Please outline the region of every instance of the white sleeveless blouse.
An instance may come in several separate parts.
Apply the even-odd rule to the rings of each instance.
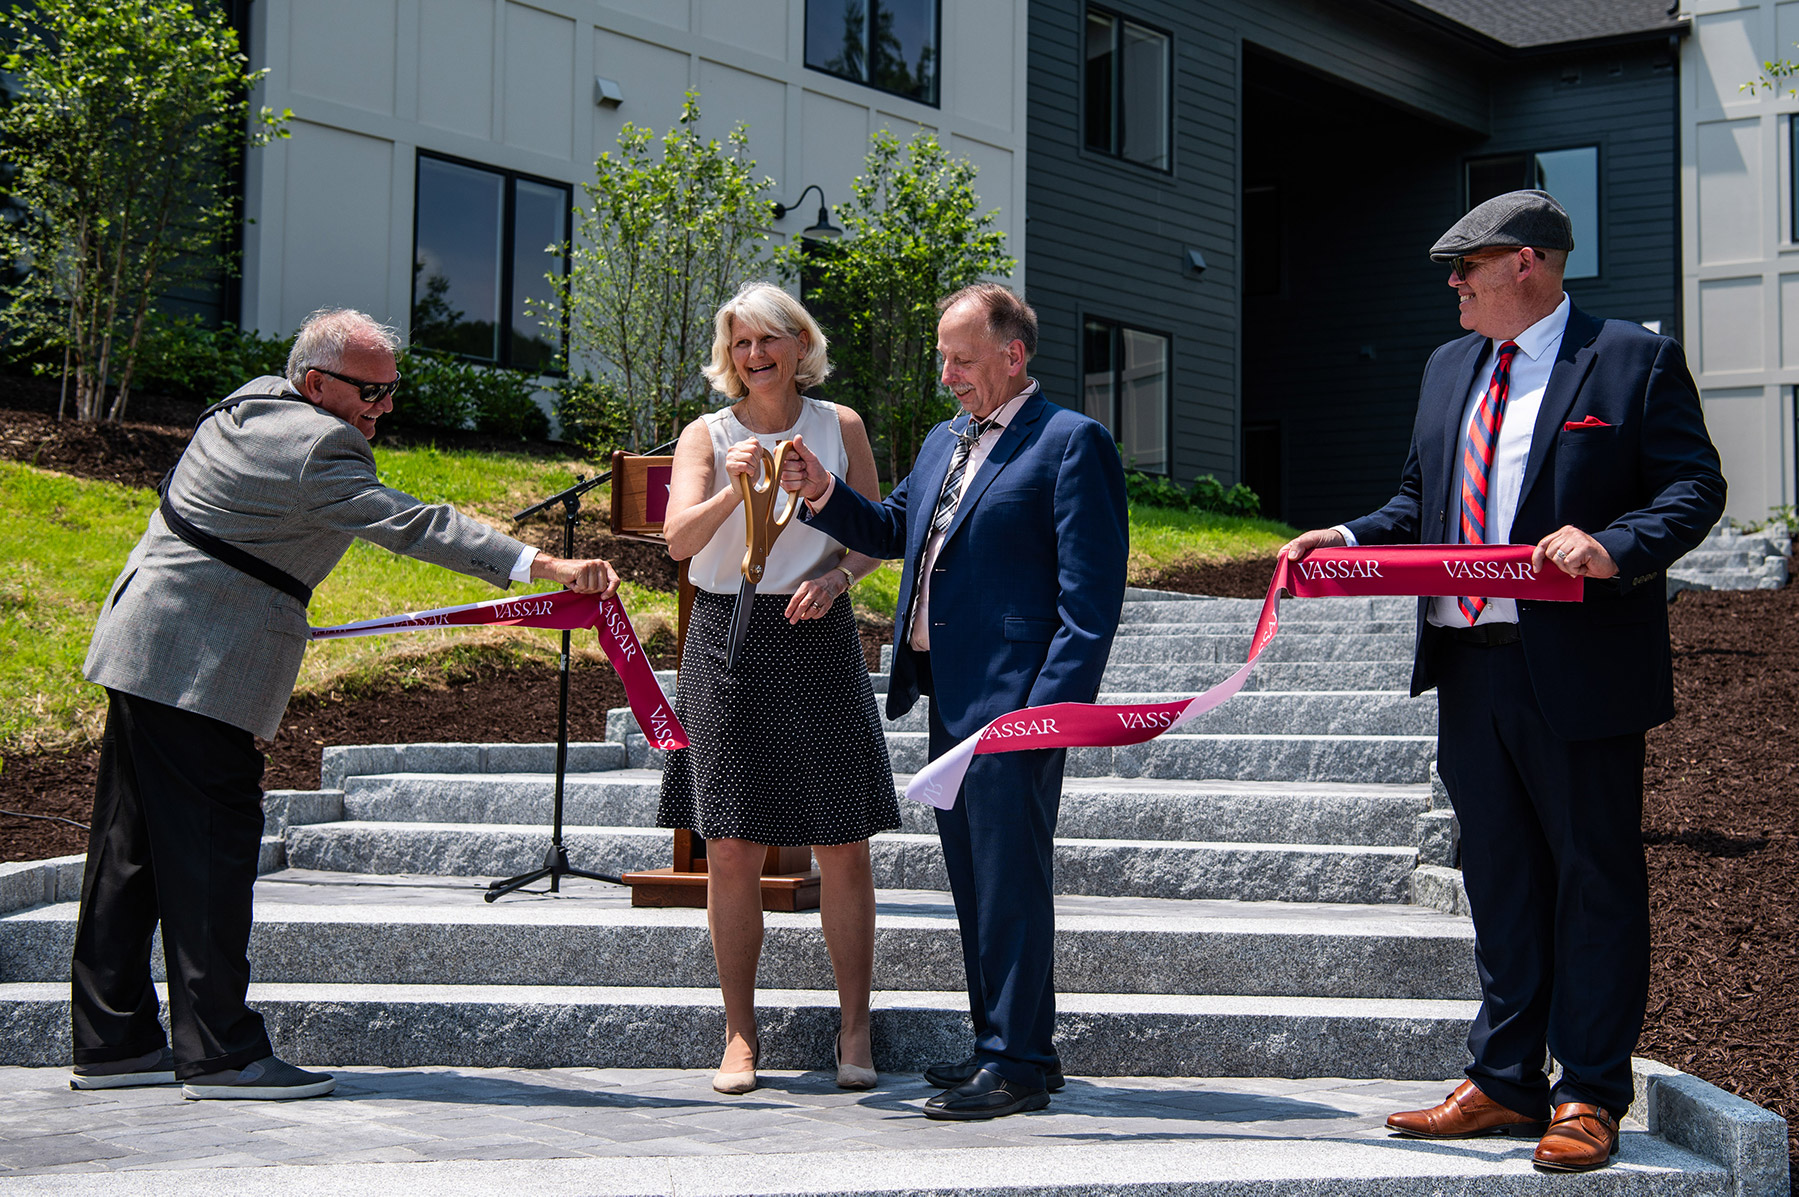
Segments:
[[[704,415],[713,446],[712,485],[706,499],[726,488],[725,454],[731,445],[754,435],[771,453],[777,444],[798,434],[826,468],[843,479],[847,472],[847,458],[835,404],[805,397],[797,422],[789,429],[770,434],[752,433],[733,415],[730,406]],[[757,594],[792,594],[803,581],[829,568],[845,552],[842,544],[802,522],[797,512],[769,551],[763,579],[757,585]],[[689,562],[689,578],[696,587],[710,592],[736,595],[743,578],[741,566],[745,548],[745,514],[740,503],[703,548]],[[786,506],[787,495],[777,495],[774,509],[777,514]]]

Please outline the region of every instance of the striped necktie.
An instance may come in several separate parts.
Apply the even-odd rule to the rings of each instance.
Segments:
[[[963,492],[962,482],[968,460],[976,443],[988,430],[1000,426],[996,417],[982,420],[970,418],[964,430],[956,433],[958,441],[952,455],[950,466],[940,493],[930,526],[930,533],[934,535],[944,532],[953,520]]]
[[[1489,485],[1496,446],[1508,397],[1511,365],[1520,346],[1508,340],[1500,346],[1493,374],[1469,428],[1463,451],[1463,479],[1459,504],[1461,542],[1472,545],[1485,544],[1488,512]],[[1486,598],[1465,596],[1458,599],[1458,605],[1470,625],[1475,623],[1487,603]]]

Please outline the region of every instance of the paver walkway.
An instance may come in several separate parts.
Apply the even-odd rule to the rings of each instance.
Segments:
[[[191,1102],[174,1087],[98,1092],[71,1092],[65,1069],[0,1068],[0,1176],[124,1170],[611,1156],[661,1157],[858,1150],[916,1150],[1175,1142],[1199,1139],[1389,1139],[1381,1124],[1389,1111],[1440,1101],[1445,1083],[1350,1080],[1075,1078],[1044,1112],[973,1124],[934,1123],[922,1117],[922,1103],[933,1091],[915,1074],[887,1074],[877,1091],[841,1092],[826,1071],[766,1073],[762,1089],[728,1098],[709,1089],[709,1073],[673,1070],[380,1068],[337,1069],[341,1084],[331,1097],[295,1102]]]

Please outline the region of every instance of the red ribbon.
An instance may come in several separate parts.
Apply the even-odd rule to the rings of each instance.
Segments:
[[[1454,596],[1478,594],[1484,597],[1580,602],[1584,581],[1552,568],[1539,575],[1530,568],[1534,545],[1457,546],[1430,545],[1316,550],[1296,564],[1281,556],[1263,603],[1245,664],[1228,679],[1197,696],[1156,703],[1136,704],[1060,703],[1022,709],[998,717],[920,771],[906,789],[907,797],[945,810],[953,805],[973,755],[1035,748],[1114,747],[1144,742],[1166,733],[1231,699],[1242,688],[1260,654],[1278,632],[1281,595],[1303,598],[1387,596]]]
[[[623,606],[615,594],[606,598],[564,590],[398,615],[309,630],[312,640],[347,638],[434,627],[481,626],[512,626],[565,630],[594,629],[605,654],[624,684],[629,705],[651,746],[670,750],[687,747],[689,741],[656,679]]]

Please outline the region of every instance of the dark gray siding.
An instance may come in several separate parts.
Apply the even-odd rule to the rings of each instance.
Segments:
[[[1209,472],[1228,482],[1238,479],[1240,362],[1238,231],[1241,72],[1244,40],[1273,47],[1309,68],[1386,96],[1433,128],[1485,129],[1489,110],[1486,83],[1455,67],[1448,40],[1377,5],[1300,0],[1200,3],[1189,0],[1132,0],[1098,6],[1171,33],[1174,59],[1173,170],[1166,174],[1084,150],[1081,137],[1081,39],[1085,5],[1068,0],[1032,5],[1029,43],[1031,115],[1027,191],[1027,286],[1044,328],[1034,370],[1053,399],[1078,406],[1080,329],[1086,316],[1101,317],[1169,334],[1173,343],[1172,475],[1183,482]],[[1199,249],[1209,266],[1202,279],[1183,273],[1185,248]]]
[[[1239,480],[1242,423],[1279,420],[1284,434],[1280,511],[1302,526],[1358,515],[1390,497],[1406,451],[1419,374],[1431,349],[1460,333],[1444,269],[1428,263],[1427,247],[1463,210],[1462,162],[1473,154],[1601,145],[1602,275],[1569,286],[1576,302],[1599,314],[1654,320],[1678,335],[1676,85],[1664,45],[1608,50],[1590,57],[1499,57],[1374,0],[1129,0],[1095,5],[1170,32],[1174,47],[1173,171],[1164,174],[1083,150],[1080,123],[1082,2],[1042,0],[1031,8],[1026,278],[1044,330],[1034,371],[1054,400],[1079,405],[1080,322],[1091,315],[1167,333],[1173,338],[1172,475],[1185,483],[1201,472]],[[1243,296],[1240,201],[1244,184],[1276,184],[1283,204],[1284,285],[1276,296]],[[1181,271],[1186,246],[1203,252],[1209,268],[1200,280]],[[1580,84],[1562,82],[1569,61],[1579,65]]]
[[[1569,281],[1566,289],[1575,303],[1597,316],[1661,322],[1664,333],[1680,337],[1677,79],[1667,48],[1653,46],[1538,62],[1529,60],[1496,82],[1492,138],[1474,152],[1485,154],[1598,145],[1600,164],[1600,273],[1598,278]],[[1577,243],[1594,231],[1576,228]]]

